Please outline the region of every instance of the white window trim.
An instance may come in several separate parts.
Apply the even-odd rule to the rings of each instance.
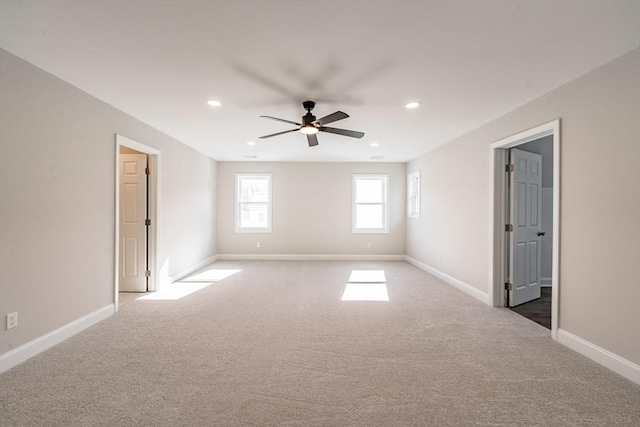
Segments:
[[[352,234],[389,234],[389,174],[352,174]],[[383,228],[366,229],[364,228],[356,228],[356,184],[357,180],[362,178],[367,179],[383,179],[384,185],[383,210]]]
[[[267,173],[235,173],[235,233],[272,233],[272,175]],[[241,227],[240,216],[240,202],[239,198],[240,194],[240,184],[241,178],[268,178],[268,188],[267,213],[267,227],[263,228],[247,227]]]
[[[416,170],[411,172],[407,175],[407,218],[420,218],[421,210],[421,185],[420,170]],[[417,178],[417,201],[416,205],[417,211],[412,213],[411,208],[411,182]]]

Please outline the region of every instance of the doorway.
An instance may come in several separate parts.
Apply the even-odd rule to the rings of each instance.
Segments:
[[[114,247],[115,271],[114,292],[115,312],[118,311],[121,290],[135,292],[157,291],[159,285],[157,267],[157,240],[159,219],[158,208],[160,151],[116,134],[115,171],[115,232]]]
[[[511,310],[551,330],[552,268],[553,246],[553,136],[549,135],[539,139],[521,144],[506,151],[510,170],[507,174],[507,209],[506,216],[514,230],[506,233],[508,252],[506,278],[510,288],[505,291],[505,305]]]
[[[556,120],[493,143],[490,147],[492,240],[489,292],[493,307],[513,306],[514,311],[520,312],[535,321],[547,311],[550,315],[549,325],[553,339],[557,339],[558,320],[559,264],[560,136],[560,121]],[[513,214],[518,212],[518,207],[513,203],[517,198],[513,191],[516,185],[522,188],[529,184],[515,183],[512,162],[518,152],[524,158],[531,158],[534,166],[537,158],[544,158],[542,182],[531,184],[542,187],[535,198],[539,206],[530,201],[533,193],[525,192],[528,204],[520,203],[521,208],[525,206],[530,210],[529,202],[539,210],[534,221],[530,221],[521,213],[516,220],[525,221],[529,227],[530,236],[527,244],[520,242],[523,248],[528,244],[532,248],[537,246],[536,251],[517,252],[515,245]],[[531,270],[530,262],[538,265],[538,271]],[[520,164],[528,165],[527,159]]]
[[[120,146],[119,180],[120,198],[120,229],[119,249],[120,253],[119,276],[119,297],[122,302],[124,292],[140,293],[147,292],[150,272],[148,268],[148,230],[151,221],[148,211],[148,184],[150,169],[148,165],[148,155],[125,146]]]

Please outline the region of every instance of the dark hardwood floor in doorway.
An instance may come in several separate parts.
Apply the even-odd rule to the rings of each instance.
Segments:
[[[552,287],[541,287],[541,298],[525,303],[515,307],[510,307],[511,310],[543,326],[548,329],[551,329],[551,297]]]

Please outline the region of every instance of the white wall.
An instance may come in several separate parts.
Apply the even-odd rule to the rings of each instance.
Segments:
[[[159,264],[166,267],[169,275],[215,255],[216,185],[217,162],[205,156],[5,51],[0,51],[0,316],[19,311],[19,327],[6,331],[3,320],[0,330],[0,355],[114,302],[115,135],[120,134],[161,151],[161,195],[159,237]]]
[[[405,251],[405,239],[406,169],[404,163],[335,163],[247,162],[218,162],[218,249],[221,254],[339,254],[403,255]],[[273,232],[268,234],[235,233],[235,175],[240,172],[271,173],[273,190]],[[353,173],[378,173],[389,174],[390,214],[390,234],[352,234],[352,177]],[[261,242],[261,248],[256,248],[256,241]],[[367,242],[371,242],[372,248],[367,248]]]
[[[423,215],[420,220],[409,220],[407,228],[407,254],[484,292],[488,292],[490,236],[489,163],[489,145],[493,142],[557,118],[561,119],[560,292],[559,301],[559,327],[564,330],[636,364],[640,363],[640,169],[640,50],[637,49],[409,163],[408,170],[420,168],[422,172]]]

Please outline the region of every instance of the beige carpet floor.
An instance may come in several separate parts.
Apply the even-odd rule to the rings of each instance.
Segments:
[[[193,282],[176,285],[195,292],[178,299],[138,299],[123,306],[120,313],[18,366],[0,376],[0,426],[543,426],[640,426],[640,387],[551,340],[548,330],[508,310],[489,307],[405,262],[341,262],[227,261],[215,263]],[[385,270],[389,302],[341,301],[341,296],[352,270]]]

